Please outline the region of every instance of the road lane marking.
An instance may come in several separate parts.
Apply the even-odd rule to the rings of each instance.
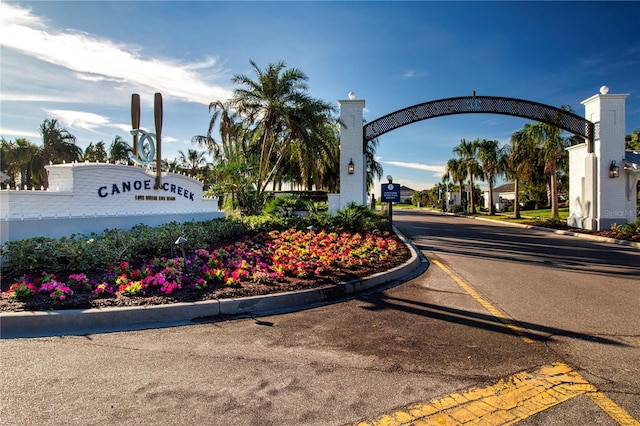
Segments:
[[[636,426],[640,424],[621,408],[599,391],[565,363],[555,363],[550,365],[543,366],[532,372],[521,372],[499,380],[490,386],[482,387],[473,387],[441,397],[432,399],[424,403],[415,403],[372,419],[363,420],[353,425],[357,426],[446,425],[476,424],[489,425],[507,425],[515,423],[583,394],[590,396],[592,400],[604,398],[598,405],[617,422],[622,425]]]
[[[531,338],[527,337],[523,329],[516,325],[499,310],[496,308],[456,274],[438,260],[432,259],[431,261],[439,267],[457,283],[462,288],[488,311],[492,315],[520,337],[525,343],[533,344],[534,342]]]
[[[596,404],[619,424],[623,426],[640,426],[640,422],[636,420],[602,392],[591,392],[587,394]]]

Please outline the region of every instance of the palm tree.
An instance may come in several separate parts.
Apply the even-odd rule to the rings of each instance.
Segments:
[[[511,146],[509,150],[507,162],[506,174],[509,179],[513,179],[514,183],[514,219],[521,219],[520,208],[520,182],[532,172],[534,168],[532,164],[533,152],[533,143],[527,136],[525,131],[521,130],[513,133],[510,140]]]
[[[381,164],[375,159],[375,155],[379,142],[380,141],[376,138],[368,141],[365,147],[366,178],[367,192],[369,192],[373,186],[374,182],[374,178],[381,179],[383,175],[383,168]]]
[[[544,172],[549,178],[549,184],[551,208],[551,214],[554,219],[558,218],[558,204],[557,175],[559,163],[563,161],[563,157],[567,156],[566,149],[567,143],[565,139],[561,137],[561,131],[558,127],[544,123],[538,123],[536,124],[529,124],[525,125],[525,131],[529,137],[537,142],[540,149],[541,160],[544,164]],[[561,109],[570,111],[570,107],[562,106]]]
[[[253,143],[255,132],[241,116],[231,109],[228,103],[216,101],[209,104],[209,112],[213,111],[206,135],[193,136],[192,141],[201,147],[205,148],[214,159],[213,172],[215,182],[211,190],[211,194],[218,195],[230,194],[230,200],[228,205],[232,210],[238,207],[238,191],[253,191],[253,186],[250,182],[254,181],[253,176],[256,168],[254,165],[256,156]],[[217,124],[221,141],[216,141],[212,134]]]
[[[116,135],[112,142],[109,146],[108,153],[109,162],[116,164],[121,164],[128,165],[132,164],[129,156],[133,151],[133,147],[127,142],[118,135]]]
[[[40,179],[42,175],[39,171],[42,163],[37,157],[40,147],[23,138],[18,138],[12,142],[8,142],[3,138],[1,141],[1,154],[0,158],[1,164],[1,170],[7,173],[11,178],[12,186],[17,187],[33,187],[44,184]],[[17,179],[21,180],[18,183]]]
[[[483,173],[476,158],[477,148],[477,141],[473,141],[473,142],[462,139],[460,143],[453,149],[453,153],[457,155],[467,171],[467,176],[469,180],[470,188],[470,193],[471,213],[476,214],[474,191],[474,176],[479,176]]]
[[[129,157],[129,153],[133,151],[132,147],[117,134],[109,148],[109,161],[115,164],[131,164]]]
[[[454,182],[458,182],[459,186],[460,201],[462,202],[463,190],[463,182],[467,175],[467,169],[465,164],[460,160],[455,158],[448,160],[446,167],[446,172],[445,176],[447,176]]]
[[[186,155],[182,150],[178,150],[179,157],[179,161],[183,167],[187,170],[187,174],[192,177],[195,177],[201,169],[201,168],[207,164],[206,157],[205,159],[206,151],[200,151],[189,149]]]
[[[48,179],[45,171],[44,166],[51,163],[57,163],[79,161],[82,157],[82,149],[76,145],[76,138],[65,129],[60,127],[56,119],[45,119],[39,128],[43,139],[43,145],[38,154],[41,161],[41,168],[40,173],[45,187],[48,187]]]
[[[235,75],[232,81],[242,86],[234,91],[232,105],[258,132],[259,139],[257,143],[257,170],[255,182],[257,192],[260,196],[270,181],[280,172],[280,168],[287,155],[291,153],[290,146],[295,143],[302,144],[312,143],[313,135],[322,132],[322,126],[331,121],[331,114],[335,112],[335,107],[324,101],[307,96],[306,74],[295,68],[285,70],[285,62],[279,62],[269,65],[262,71],[254,61],[250,61],[257,76],[255,81],[245,75]]]
[[[489,186],[489,215],[495,215],[495,207],[493,201],[493,186],[495,183],[496,176],[503,173],[506,167],[506,162],[505,147],[499,147],[499,141],[483,139],[477,142],[477,153],[480,160],[482,169]]]
[[[105,162],[109,159],[105,148],[105,144],[102,140],[94,145],[92,141],[89,145],[85,150],[83,157],[84,161],[95,162]]]

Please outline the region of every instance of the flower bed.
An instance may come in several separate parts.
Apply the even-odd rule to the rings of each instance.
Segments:
[[[7,292],[2,293],[0,310],[41,310],[169,303],[254,295],[316,287],[370,274],[401,264],[409,257],[408,249],[394,236],[387,234],[372,234],[303,231],[291,229],[287,231],[273,231],[264,233],[210,250],[199,249],[182,257],[159,257],[151,259],[137,268],[125,261],[112,266],[102,275],[90,277],[79,271],[68,274],[50,274],[44,271],[38,276],[24,275],[13,283]]]

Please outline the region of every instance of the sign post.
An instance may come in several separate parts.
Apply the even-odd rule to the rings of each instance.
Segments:
[[[381,202],[388,202],[388,223],[389,231],[392,233],[393,229],[392,202],[400,202],[400,184],[392,184],[393,180],[391,176],[387,176],[388,184],[383,184],[381,188]]]

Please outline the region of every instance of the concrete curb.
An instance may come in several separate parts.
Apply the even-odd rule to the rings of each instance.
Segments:
[[[0,338],[20,338],[71,335],[79,335],[178,326],[230,317],[243,317],[260,316],[290,312],[311,308],[346,299],[350,296],[396,281],[402,282],[419,268],[425,267],[426,261],[412,243],[396,229],[396,234],[410,250],[411,256],[407,262],[390,270],[347,282],[315,289],[253,297],[151,306],[129,307],[98,309],[84,309],[38,312],[29,311],[0,313]]]

